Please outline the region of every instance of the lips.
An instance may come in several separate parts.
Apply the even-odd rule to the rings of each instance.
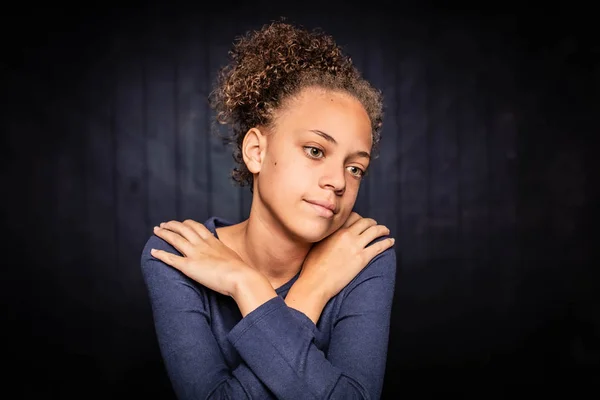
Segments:
[[[335,214],[337,213],[335,204],[331,202],[318,200],[306,200],[308,203],[319,208],[324,211],[326,211],[326,214]]]

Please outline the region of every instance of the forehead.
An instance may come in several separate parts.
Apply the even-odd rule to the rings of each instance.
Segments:
[[[295,131],[308,131],[316,129],[326,132],[339,141],[346,139],[357,141],[370,148],[371,142],[371,124],[369,116],[360,101],[348,93],[319,88],[310,87],[303,89],[300,93],[285,101],[275,115],[275,123],[287,131],[291,129]]]

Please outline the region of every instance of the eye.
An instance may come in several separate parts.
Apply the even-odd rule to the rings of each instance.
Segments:
[[[323,152],[321,149],[311,146],[304,146],[304,149],[307,155],[312,158],[322,158],[322,156],[324,156]]]
[[[354,176],[358,178],[362,178],[365,174],[365,171],[355,166],[351,166],[349,167],[348,168],[349,172]]]

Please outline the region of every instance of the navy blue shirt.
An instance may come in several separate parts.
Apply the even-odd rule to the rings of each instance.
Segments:
[[[162,249],[181,256],[178,251],[162,239],[153,235],[147,242],[141,255],[141,267],[151,303],[157,338],[162,356],[176,395],[182,399],[378,399],[381,395],[386,363],[391,309],[395,284],[396,256],[392,247],[376,257],[337,295],[327,303],[316,325],[303,313],[287,306],[283,299],[299,275],[275,290],[278,296],[266,302],[243,318],[233,298],[213,291],[192,280],[176,269],[153,257],[150,253],[151,248]],[[203,224],[216,236],[216,227],[231,225],[232,223],[213,216]]]

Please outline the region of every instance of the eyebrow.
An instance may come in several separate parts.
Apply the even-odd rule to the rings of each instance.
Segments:
[[[333,137],[326,133],[322,131],[318,130],[314,129],[316,130],[309,130],[309,131],[318,135],[322,137],[329,142],[330,142],[337,145],[337,142]],[[355,155],[363,157],[370,159],[370,154],[367,152],[363,151],[359,151],[355,153]]]

